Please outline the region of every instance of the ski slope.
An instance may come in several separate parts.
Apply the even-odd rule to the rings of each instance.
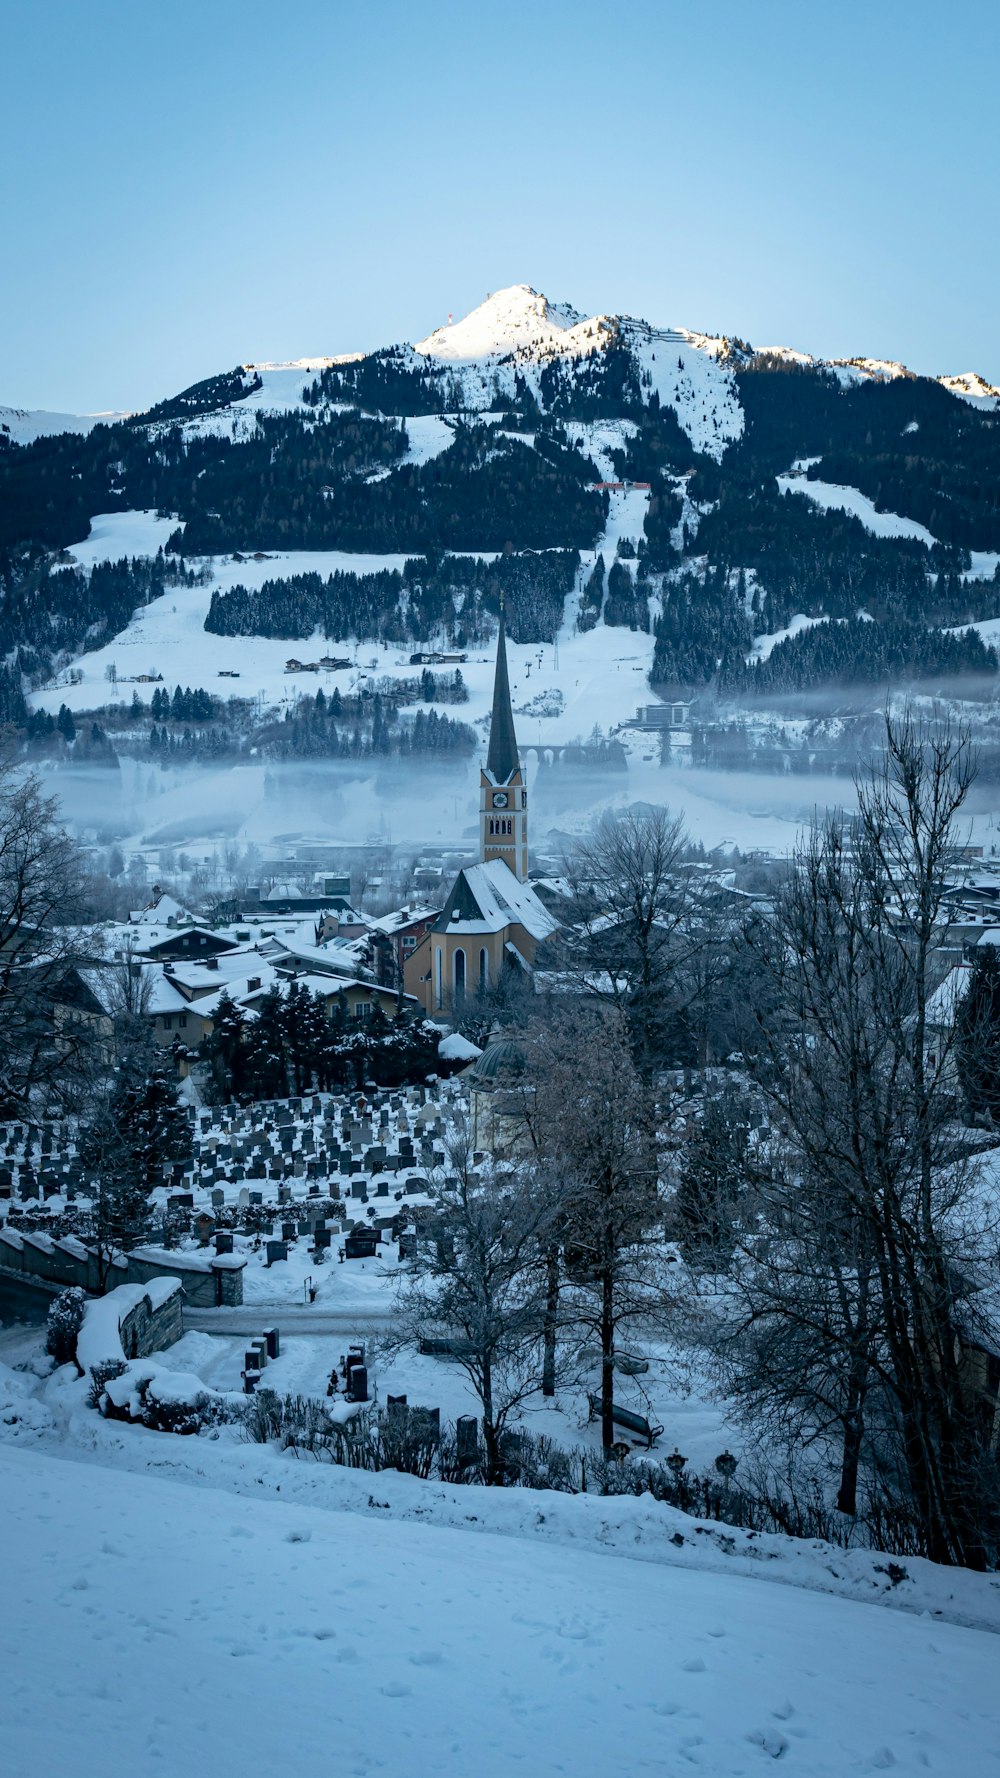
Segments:
[[[776,476],[777,484],[781,493],[800,495],[825,510],[836,509],[856,517],[873,536],[885,538],[906,538],[918,541],[930,548],[937,542],[932,533],[920,523],[900,515],[878,509],[867,495],[857,489],[808,478],[804,474],[790,473]],[[991,579],[1000,564],[1000,551],[971,551],[971,568],[965,575],[966,579]]]

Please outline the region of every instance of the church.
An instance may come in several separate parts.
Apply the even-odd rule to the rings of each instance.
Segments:
[[[509,684],[504,617],[501,611],[487,761],[480,773],[480,863],[460,871],[440,915],[404,966],[405,991],[417,997],[432,1017],[445,1020],[463,998],[488,991],[506,968],[531,973],[539,943],[556,930],[557,923],[528,884],[528,822],[526,778],[517,747]]]

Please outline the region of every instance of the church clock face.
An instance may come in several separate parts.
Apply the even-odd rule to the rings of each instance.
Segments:
[[[494,808],[501,809],[507,808],[509,799],[507,793],[502,791],[493,793],[492,803]]]

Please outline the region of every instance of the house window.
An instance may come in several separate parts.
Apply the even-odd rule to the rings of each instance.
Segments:
[[[435,1001],[437,1008],[441,1009],[443,1002],[443,989],[442,950],[439,945],[435,951]]]
[[[172,1029],[173,1021],[171,1016],[165,1016],[163,1020],[163,1029],[167,1031]]]
[[[187,1014],[183,1015],[179,1015],[178,1022],[179,1028],[186,1028],[187,1024]]]
[[[464,949],[459,948],[455,950],[453,963],[454,971],[454,987],[456,999],[464,997],[466,986],[466,958]]]
[[[372,1009],[372,1003],[369,1001],[360,1001],[355,1004],[354,1015],[357,1020],[365,1020],[371,1017]]]
[[[483,946],[480,951],[479,964],[479,987],[480,993],[485,993],[488,987],[489,965],[489,960],[487,948]]]

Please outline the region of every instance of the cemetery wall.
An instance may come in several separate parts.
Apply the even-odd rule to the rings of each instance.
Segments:
[[[155,1278],[179,1277],[186,1300],[193,1307],[240,1306],[243,1301],[242,1271],[246,1263],[242,1256],[222,1255],[213,1258],[152,1249],[138,1249],[113,1264],[108,1289],[123,1283],[145,1284]],[[99,1294],[100,1283],[96,1258],[83,1243],[72,1237],[54,1239],[42,1233],[25,1233],[12,1229],[0,1229],[0,1268],[56,1286],[78,1286],[92,1295]]]

